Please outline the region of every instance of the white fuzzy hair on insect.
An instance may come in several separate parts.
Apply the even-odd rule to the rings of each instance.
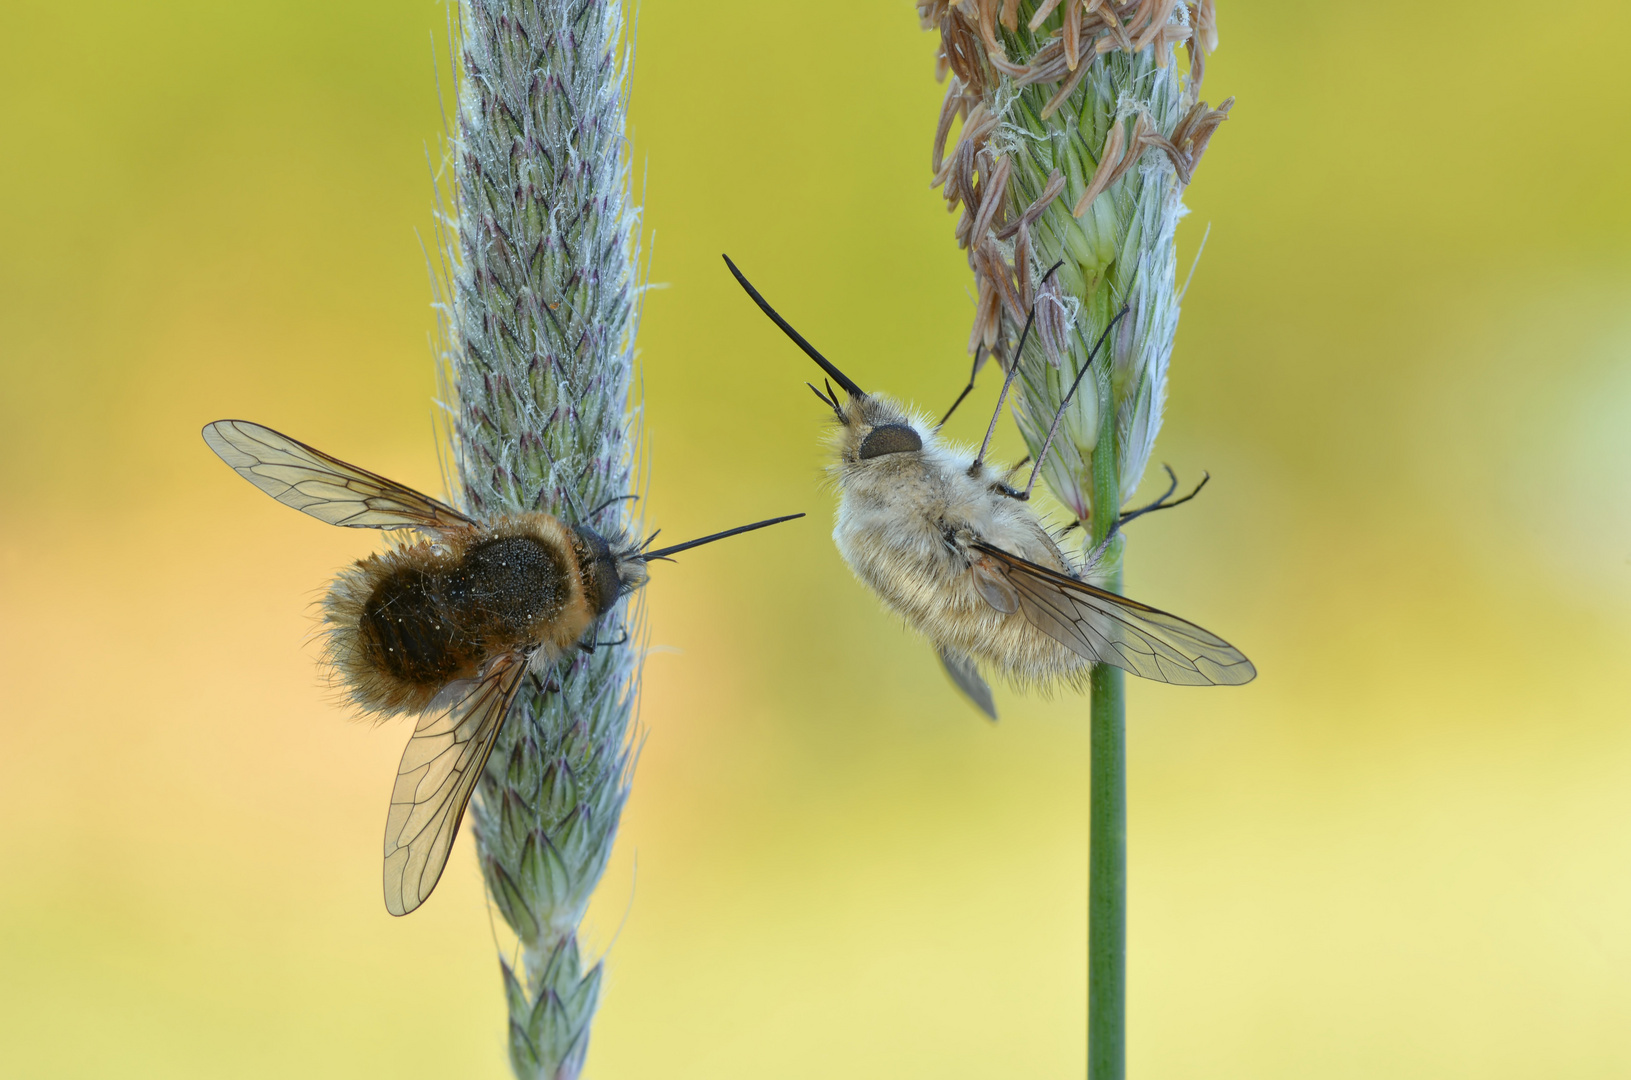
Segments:
[[[976,453],[944,442],[924,415],[864,390],[821,354],[777,313],[727,257],[726,264],[750,297],[848,396],[815,391],[838,422],[829,473],[839,494],[834,541],[850,568],[886,605],[931,642],[955,685],[993,719],[996,709],[982,667],[1022,689],[1081,685],[1095,664],[1108,664],[1156,681],[1185,685],[1234,685],[1250,681],[1256,670],[1237,648],[1190,622],[1104,589],[1091,579],[1107,546],[1102,544],[1084,560],[1073,560],[1058,544],[1029,500],[1079,382],[1071,386],[1042,438],[1038,460],[1023,490],[1009,485],[1014,471],[995,471],[985,459],[1011,378],[1006,382],[985,441]]]

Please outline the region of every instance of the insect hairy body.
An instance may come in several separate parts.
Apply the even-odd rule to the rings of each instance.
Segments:
[[[830,385],[817,395],[837,418],[836,463],[829,469],[840,495],[834,541],[856,575],[933,644],[952,682],[993,720],[997,717],[991,693],[978,668],[981,663],[1021,688],[1082,684],[1093,663],[1107,663],[1148,679],[1182,685],[1237,685],[1256,677],[1252,663],[1228,642],[1186,620],[1110,592],[1090,580],[1098,550],[1078,566],[1057,546],[1028,499],[1061,417],[1057,416],[1024,491],[1016,491],[984,462],[984,445],[977,454],[939,441],[936,427],[881,395],[869,394],[827,360],[777,313],[726,256],[727,267],[762,311],[848,394],[842,401]]]
[[[542,671],[575,646],[623,593],[646,582],[646,567],[641,560],[615,560],[610,544],[585,526],[575,528],[544,512],[505,516],[483,525],[453,530],[432,541],[408,542],[368,557],[339,573],[322,603],[326,637],[324,659],[354,706],[382,716],[425,711],[449,686],[477,678],[493,656],[516,651],[527,653],[532,671]]]
[[[1014,683],[1035,687],[1086,674],[1088,662],[1031,624],[975,544],[981,541],[1029,561],[1070,576],[1074,568],[1029,506],[1004,494],[1006,478],[982,463],[971,471],[972,450],[943,442],[924,417],[908,412],[886,397],[872,395],[843,402],[836,412],[840,424],[832,445],[838,460],[829,468],[840,495],[833,540],[854,573],[912,626],[944,651],[977,658]],[[904,426],[916,436],[917,450],[904,439],[899,450],[863,458],[860,452],[877,430]]]
[[[387,910],[398,916],[418,908],[438,883],[472,793],[524,677],[549,666],[576,648],[594,650],[593,627],[624,595],[646,583],[648,563],[694,547],[804,515],[769,519],[655,551],[624,536],[605,537],[585,523],[573,525],[542,511],[477,520],[446,504],[253,422],[222,419],[203,428],[204,440],[234,471],[275,499],[332,525],[418,533],[338,573],[323,602],[325,661],[354,706],[381,717],[407,713],[419,717],[400,762],[387,815],[384,848],[384,893]]]

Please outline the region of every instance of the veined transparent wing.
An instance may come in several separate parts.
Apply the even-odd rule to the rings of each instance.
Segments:
[[[467,694],[446,708],[422,715],[404,752],[391,797],[384,842],[384,893],[387,910],[398,917],[414,910],[428,898],[442,874],[469,801],[527,669],[528,657],[519,652],[500,655]]]
[[[389,529],[418,528],[438,530],[454,529],[475,524],[470,518],[442,502],[379,475],[340,460],[264,426],[241,420],[221,420],[203,427],[203,440],[235,471],[278,501],[326,522],[344,527]]]
[[[1256,667],[1237,649],[1214,634],[1186,620],[1088,584],[982,543],[972,545],[994,559],[1020,594],[1020,610],[1031,624],[1085,659],[1109,664],[1149,680],[1181,685],[1239,685],[1253,680]]]

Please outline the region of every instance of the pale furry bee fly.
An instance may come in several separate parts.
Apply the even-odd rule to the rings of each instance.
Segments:
[[[480,522],[435,499],[262,426],[241,420],[221,420],[203,428],[204,441],[235,471],[276,500],[333,525],[417,532],[421,535],[341,570],[322,600],[326,664],[352,704],[379,717],[416,713],[420,719],[401,759],[388,814],[384,847],[384,887],[387,910],[401,916],[423,904],[439,880],[468,802],[524,676],[537,676],[574,649],[594,650],[596,643],[584,638],[621,597],[646,583],[648,562],[724,538],[804,516],[795,513],[657,550],[540,512],[509,514]]]
[[[991,692],[980,672],[980,664],[1021,688],[1081,683],[1094,663],[1107,663],[1147,679],[1182,685],[1238,685],[1256,677],[1252,663],[1228,642],[1189,622],[1084,581],[1102,551],[1094,551],[1079,567],[1061,549],[1028,501],[1030,487],[1018,492],[984,462],[985,446],[977,453],[943,442],[929,419],[880,395],[868,394],[827,360],[774,310],[726,256],[729,269],[756,304],[848,394],[842,402],[831,389],[817,394],[836,416],[835,462],[829,469],[840,496],[833,539],[854,574],[934,645],[952,682],[992,719],[997,718]]]

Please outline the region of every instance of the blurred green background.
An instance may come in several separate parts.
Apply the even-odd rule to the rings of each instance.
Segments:
[[[1620,1077],[1631,1073],[1631,309],[1630,86],[1612,56],[1631,28],[1622,2],[1305,4],[1224,0],[1207,96],[1240,101],[1196,175],[1180,260],[1213,228],[1186,304],[1158,461],[1215,478],[1200,500],[1133,528],[1128,591],[1224,633],[1263,673],[1245,690],[1206,692],[1131,682],[1131,1071],[1153,1077]],[[432,903],[399,921],[379,901],[379,833],[404,727],[349,724],[316,681],[309,605],[330,573],[376,541],[280,509],[220,466],[196,432],[218,416],[252,417],[409,483],[436,488],[426,259],[431,193],[425,151],[441,131],[433,69],[448,17],[439,3],[6,2],[0,9],[0,514],[0,867],[0,1075],[24,1077],[504,1076],[503,1012],[492,930],[466,838]],[[954,696],[931,656],[853,581],[832,548],[809,366],[746,302],[717,259],[728,250],[807,335],[862,382],[941,408],[965,373],[969,275],[929,176],[933,43],[906,2],[728,3],[642,5],[631,130],[655,280],[641,337],[654,522],[675,538],[799,508],[812,518],[656,571],[638,781],[587,939],[609,953],[609,981],[588,1064],[593,1077],[1079,1077],[1083,1062],[1086,700],[999,697],[1004,721],[991,727]],[[996,392],[990,381],[951,426],[972,440]]]

